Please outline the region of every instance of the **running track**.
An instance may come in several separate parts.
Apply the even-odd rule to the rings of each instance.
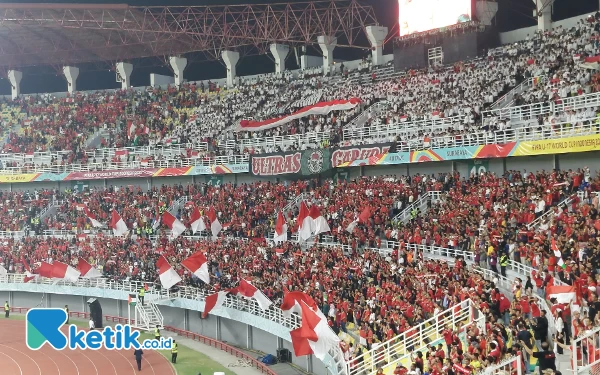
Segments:
[[[158,352],[148,350],[143,352],[142,371],[138,372],[132,351],[106,350],[70,350],[56,351],[46,344],[40,350],[34,351],[28,349],[25,342],[25,321],[9,320],[0,318],[0,367],[2,375],[118,375],[135,374],[158,375],[176,375],[175,371],[168,360]]]

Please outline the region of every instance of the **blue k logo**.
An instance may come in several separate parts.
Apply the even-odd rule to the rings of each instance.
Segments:
[[[38,350],[43,347],[47,341],[54,349],[61,350],[66,348],[68,344],[68,340],[65,334],[61,333],[61,327],[67,322],[67,314],[65,310],[61,309],[39,309],[35,308],[29,310],[26,315],[26,343],[29,349],[34,350]]]

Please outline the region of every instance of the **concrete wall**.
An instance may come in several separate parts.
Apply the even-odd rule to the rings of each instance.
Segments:
[[[509,170],[529,171],[531,172],[555,169],[575,169],[587,166],[591,169],[593,175],[600,170],[600,151],[593,152],[521,157],[512,157],[504,159],[488,159],[489,166],[488,170],[500,175]],[[349,174],[350,179],[365,176],[433,174],[443,173],[454,170],[460,172],[461,176],[468,176],[468,161],[444,161],[434,162],[349,168],[345,169]],[[127,186],[140,187],[145,191],[154,186],[181,184],[202,183],[207,181],[210,176],[179,176],[173,177],[116,179],[106,180],[90,180],[85,182],[91,187],[115,186],[123,188]],[[61,182],[41,182],[10,184],[0,184],[0,191],[31,191],[44,188],[64,190],[73,186],[73,181],[65,181]],[[275,182],[278,177],[258,178],[247,173],[222,175],[224,183],[234,183],[239,184],[252,182],[258,180]],[[286,180],[279,176],[280,181]]]

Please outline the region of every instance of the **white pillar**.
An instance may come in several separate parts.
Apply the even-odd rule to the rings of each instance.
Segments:
[[[288,45],[276,44],[270,44],[270,50],[275,60],[275,72],[279,74],[285,71],[285,60],[289,53],[290,49]]]
[[[383,50],[385,39],[388,33],[388,28],[381,26],[367,26],[366,31],[368,38],[372,48],[372,62],[373,66],[383,65]]]
[[[552,4],[553,0],[532,0],[536,6],[536,8],[534,16],[537,16],[538,22],[538,30],[543,31],[550,30],[552,27],[552,18],[551,20],[552,7],[551,2]]]
[[[319,46],[320,46],[323,53],[323,73],[325,74],[329,73],[334,63],[333,55],[333,51],[337,44],[337,38],[330,36],[319,36],[318,39]]]
[[[224,61],[227,68],[227,87],[234,87],[234,80],[237,75],[236,72],[236,66],[239,60],[239,52],[227,50],[222,51],[222,58]]]
[[[67,66],[63,67],[63,73],[68,83],[68,91],[69,93],[73,93],[77,91],[76,83],[79,73],[79,68],[71,66]]]
[[[187,65],[187,59],[184,57],[178,57],[172,56],[169,60],[171,66],[174,72],[175,84],[175,85],[179,86],[184,82],[183,75],[185,69]]]
[[[12,91],[12,99],[17,99],[17,98],[20,94],[20,84],[23,75],[21,71],[12,70],[8,70],[8,78],[11,84]]]
[[[133,70],[133,65],[129,63],[122,62],[118,62],[116,65],[116,70],[120,77],[120,78],[122,85],[122,89],[127,89],[132,86],[131,85],[131,74]]]

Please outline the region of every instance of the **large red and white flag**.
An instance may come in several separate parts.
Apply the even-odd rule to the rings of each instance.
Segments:
[[[547,299],[556,298],[558,303],[568,304],[576,301],[576,288],[573,286],[546,286],[546,291]]]
[[[216,238],[218,234],[222,229],[222,226],[217,217],[217,215],[213,207],[210,207],[207,213],[207,216],[210,222],[211,226],[211,231],[213,239],[217,239]]]
[[[288,318],[293,314],[291,313],[296,313],[301,315],[302,311],[301,307],[303,303],[307,304],[311,309],[316,310],[318,307],[315,301],[307,294],[303,292],[295,291],[291,292],[285,293],[281,307],[280,307],[282,311],[284,316]]]
[[[207,284],[210,284],[210,277],[208,268],[208,264],[207,260],[205,256],[202,252],[198,251],[191,256],[184,260],[181,264],[187,269]]]
[[[201,317],[206,318],[211,311],[218,308],[222,306],[226,299],[228,291],[220,291],[210,295],[206,297],[205,302],[205,307]]]
[[[328,225],[327,221],[321,214],[317,206],[313,204],[310,209],[309,214],[312,220],[312,225],[313,235],[316,236],[321,233],[325,233],[330,231],[330,227]]]
[[[125,235],[128,231],[128,230],[127,226],[124,221],[121,217],[116,210],[113,209],[111,216],[110,227],[112,229],[115,236],[121,236]]]
[[[267,297],[259,290],[247,281],[243,279],[241,279],[239,284],[237,288],[236,287],[237,294],[247,298],[251,298],[255,299],[258,304],[263,310],[267,310],[272,303],[272,301]]]
[[[170,265],[166,259],[162,254],[157,261],[156,266],[159,270],[159,277],[163,288],[169,289],[176,284],[182,280],[180,276],[177,273]]]
[[[346,110],[353,109],[361,103],[361,100],[357,98],[353,98],[346,100],[336,100],[325,102],[320,102],[311,106],[307,106],[297,111],[292,114],[272,119],[261,121],[242,120],[236,130],[239,131],[261,131],[281,126],[297,119],[312,115],[325,115],[335,110]]]
[[[38,267],[37,272],[41,277],[52,278],[53,276],[53,265],[43,261],[40,263],[40,267]]]
[[[51,274],[53,278],[60,279],[71,282],[76,282],[80,275],[80,271],[66,264],[61,262],[55,261],[52,265],[52,272]]]
[[[310,348],[311,353],[321,360],[324,360],[330,348],[339,345],[340,340],[336,334],[329,327],[327,319],[318,309],[314,310],[309,307],[306,303],[301,302],[302,316],[302,324],[301,329],[294,330],[293,334],[291,333],[294,349],[305,353],[307,352],[306,343]]]
[[[85,279],[93,278],[102,277],[102,275],[98,269],[94,267],[93,267],[86,261],[83,258],[79,257],[78,260],[77,268],[80,273],[82,278],[87,278]]]
[[[174,240],[182,234],[186,230],[186,226],[182,222],[176,218],[169,212],[165,211],[162,216],[162,221],[171,231],[170,239]]]
[[[204,221],[198,208],[194,206],[191,216],[190,221],[190,226],[192,230],[193,234],[206,230],[206,226]]]
[[[367,223],[371,215],[370,207],[366,207],[361,213],[346,229],[347,232],[352,233],[358,224],[359,223]]]
[[[83,211],[86,216],[90,221],[93,227],[98,228],[103,226],[104,225],[97,220],[95,215],[90,212],[87,206],[83,206]]]
[[[309,211],[304,201],[302,201],[300,207],[299,214],[297,219],[298,229],[298,235],[300,242],[305,241],[311,237],[312,231],[312,223],[313,221],[309,214]]]
[[[275,228],[275,233],[273,241],[276,243],[284,242],[287,241],[287,233],[288,227],[281,211],[280,212],[279,210]]]

